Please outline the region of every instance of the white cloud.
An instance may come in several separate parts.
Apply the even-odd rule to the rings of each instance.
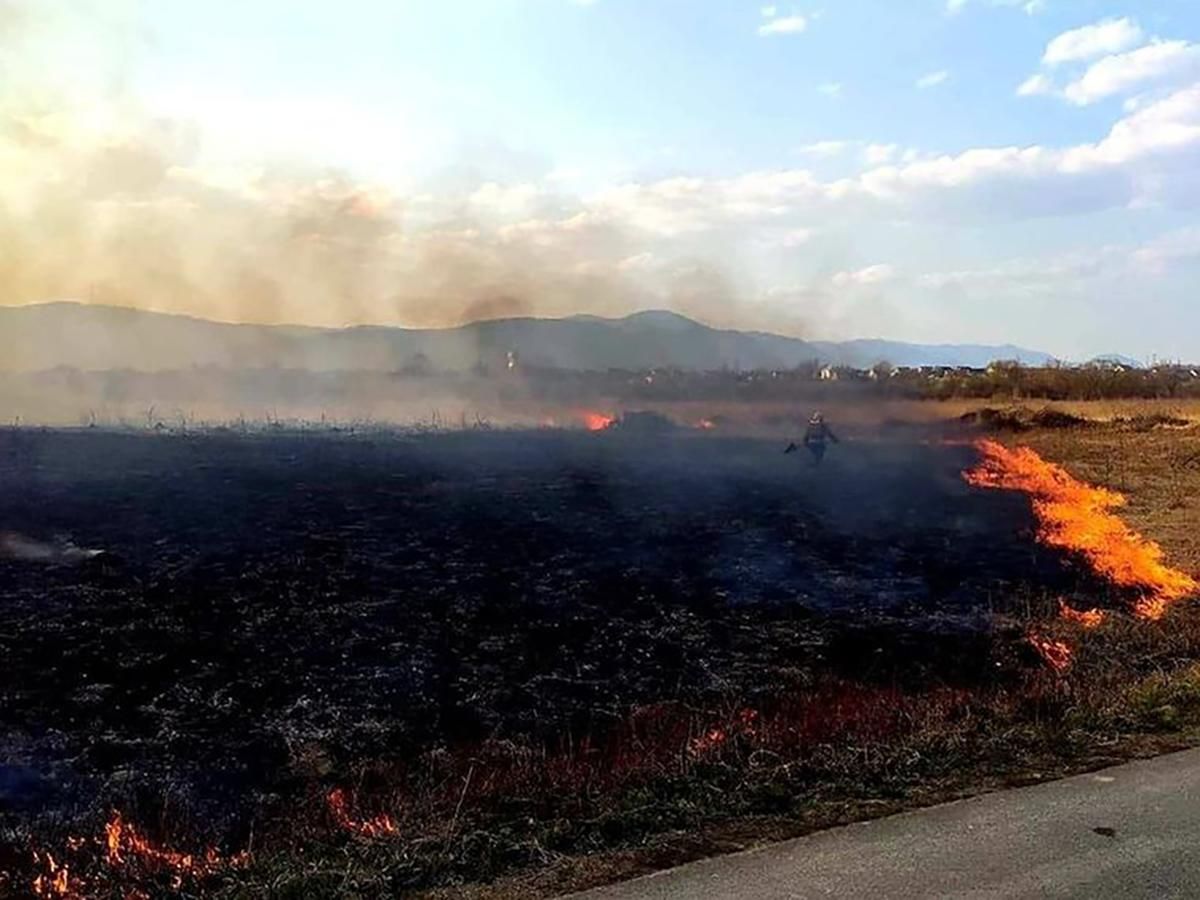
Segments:
[[[759,36],[771,36],[787,34],[797,34],[805,31],[808,26],[808,20],[805,16],[797,14],[787,16],[771,18],[759,26],[758,31]]]
[[[1155,238],[1132,253],[1133,262],[1138,265],[1155,273],[1161,273],[1170,267],[1172,263],[1200,261],[1200,227],[1194,226],[1173,231]]]
[[[1017,295],[1060,297],[1069,292],[1092,292],[1095,288],[1087,283],[1101,280],[1110,284],[1119,280],[1143,285],[1146,277],[1168,275],[1177,265],[1190,265],[1200,262],[1200,227],[1192,226],[1165,232],[1140,245],[1109,245],[1095,246],[1039,257],[1013,258],[980,268],[927,272],[914,279],[917,287],[935,290],[954,288],[985,292],[988,296]]]
[[[1038,73],[1029,77],[1018,87],[1016,92],[1018,96],[1031,96],[1048,94],[1054,92],[1054,87],[1052,82],[1044,73]]]
[[[900,147],[896,144],[871,143],[865,148],[863,154],[864,161],[869,165],[874,166],[882,165],[890,161],[895,155]]]
[[[799,148],[799,152],[806,155],[823,158],[833,157],[842,154],[855,142],[840,140],[824,140],[804,145]]]
[[[558,215],[569,209],[570,204],[548,192],[541,185],[530,183],[501,184],[496,182],[486,182],[478,187],[465,198],[464,210],[481,221],[496,224],[538,217]]]
[[[806,228],[796,228],[786,230],[771,242],[773,246],[783,249],[794,249],[802,246],[808,243],[813,236],[813,230]]]
[[[1127,18],[1107,19],[1062,33],[1049,42],[1043,56],[1043,62],[1051,66],[1069,62],[1085,61],[1110,54],[1118,53],[1143,43],[1144,33],[1134,20]]]
[[[1067,85],[1063,92],[1065,98],[1076,105],[1085,106],[1114,95],[1130,92],[1147,83],[1200,71],[1200,46],[1181,40],[1168,41],[1156,41],[1132,51],[1107,56],[1091,64],[1082,76]]]
[[[892,280],[897,276],[894,267],[888,264],[876,264],[859,270],[839,272],[832,276],[831,283],[836,287],[845,287],[878,285]]]
[[[828,82],[818,85],[817,90],[828,97],[835,98],[841,97],[843,93],[843,85],[839,82]]]
[[[1107,19],[1062,33],[1049,42],[1043,56],[1043,71],[1030,76],[1016,89],[1019,96],[1054,94],[1075,105],[1084,106],[1115,96],[1132,93],[1152,84],[1172,81],[1178,84],[1184,79],[1200,73],[1200,45],[1184,40],[1166,40],[1156,37],[1148,38],[1135,21],[1127,17]],[[1060,89],[1046,70],[1070,66],[1074,70]],[[1127,112],[1135,105],[1126,103]]]
[[[1007,292],[1030,294],[1052,294],[1063,291],[1065,285],[1076,285],[1083,280],[1100,276],[1106,270],[1122,264],[1123,255],[1121,248],[1102,247],[1048,257],[1010,259],[989,267],[983,268],[928,272],[915,279],[918,287],[936,290],[952,287],[984,290],[992,293]]]
[[[940,70],[928,73],[918,78],[915,86],[919,89],[928,89],[945,83],[949,78],[950,73],[946,70]]]
[[[1200,150],[1200,83],[1158,101],[1141,107],[1117,122],[1104,139],[1095,144],[1075,146],[1062,154],[1062,170],[1069,173],[1092,168],[1121,165],[1159,157],[1166,154]]]
[[[761,228],[773,233],[840,222],[878,221],[937,222],[1012,220],[1086,213],[1138,204],[1168,203],[1181,208],[1200,208],[1200,168],[1200,84],[1147,104],[1119,119],[1101,140],[1071,146],[979,147],[951,155],[925,156],[886,144],[861,147],[873,160],[862,174],[824,181],[805,169],[753,171],[729,178],[677,178],[619,186],[582,199],[583,208],[606,220],[667,240],[697,239],[704,234],[725,235],[717,240],[736,240]],[[520,187],[512,188],[514,209],[529,201]],[[495,194],[491,205],[502,206],[510,200],[507,194]],[[551,202],[542,197],[533,208]]]
[[[1019,8],[1028,15],[1034,15],[1046,10],[1046,0],[974,0],[981,5],[985,5],[994,8]],[[947,15],[955,15],[963,11],[972,0],[946,0],[945,11]]]

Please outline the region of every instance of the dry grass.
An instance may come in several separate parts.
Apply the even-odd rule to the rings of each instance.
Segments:
[[[1041,400],[1030,400],[1019,405],[1034,409],[1050,409],[1064,412],[1093,421],[1103,423],[1156,416],[1168,416],[1200,423],[1200,400],[1194,399],[1158,400],[1136,399],[1055,401]],[[951,419],[988,407],[1005,406],[1003,401],[963,399],[941,401],[906,401],[928,421],[929,417]]]
[[[736,401],[655,401],[625,404],[615,402],[599,403],[598,407],[615,414],[625,407],[651,409],[663,413],[682,425],[693,425],[707,419],[718,423],[719,430],[750,431],[794,428],[805,421],[814,408],[821,407],[836,425],[866,428],[887,424],[933,425],[956,422],[963,417],[985,409],[1015,407],[1033,411],[1045,409],[1062,412],[1097,423],[1147,423],[1157,419],[1174,419],[1200,424],[1200,400],[1143,400],[1051,401],[1035,400],[1014,404],[1001,400],[960,399],[942,400],[891,399],[870,395],[830,393],[826,398],[805,397],[791,401],[750,402]]]
[[[1032,447],[1045,457],[1063,465],[1081,479],[1119,491],[1126,496],[1128,504],[1121,515],[1131,526],[1162,545],[1172,565],[1193,572],[1200,571],[1200,481],[1200,428],[1139,431],[1114,426],[1084,429],[1035,431],[1019,435],[1019,441]]]

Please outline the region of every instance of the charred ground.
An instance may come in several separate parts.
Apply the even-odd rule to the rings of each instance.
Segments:
[[[443,434],[150,436],[107,431],[8,431],[0,433],[0,527],[46,546],[102,550],[82,560],[0,559],[4,680],[0,693],[0,815],[14,860],[30,840],[121,808],[160,822],[173,815],[205,839],[240,846],[297,799],[360,776],[365,764],[503,743],[570,753],[583,741],[601,745],[643,710],[668,701],[703,718],[731,704],[765,710],[782,695],[832,682],[875,690],[968,689],[1016,680],[1032,661],[1017,629],[997,625],[1006,613],[1049,597],[1102,591],[1076,565],[1032,541],[1029,501],[1015,495],[970,490],[960,479],[973,451],[910,430],[853,435],[818,469],[767,441],[682,433],[648,437],[556,431],[475,431]]]

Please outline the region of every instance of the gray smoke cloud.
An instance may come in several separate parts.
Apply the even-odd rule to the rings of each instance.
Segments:
[[[723,325],[739,318],[737,279],[695,245],[667,257],[650,251],[647,237],[618,203],[587,203],[538,183],[488,180],[493,171],[450,159],[433,187],[401,196],[344,171],[263,160],[233,173],[207,165],[202,127],[186,118],[157,116],[138,104],[127,87],[129,64],[154,43],[140,27],[137,3],[10,0],[0,5],[0,23],[6,47],[0,93],[0,304],[23,304],[63,298],[189,314],[228,321],[336,326],[370,322],[442,327],[482,318],[517,315],[618,314],[664,305]],[[649,225],[658,235],[676,225],[655,221]],[[495,155],[494,145],[475,149]]]

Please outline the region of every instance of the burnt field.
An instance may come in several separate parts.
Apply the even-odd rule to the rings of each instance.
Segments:
[[[282,817],[314,814],[314,799],[349,785],[363,804],[403,819],[415,781],[457,799],[454,815],[516,802],[512,779],[480,784],[478,759],[501,745],[545,761],[599,751],[624,734],[646,753],[696,755],[719,736],[705,724],[725,709],[749,732],[751,718],[799,692],[970,690],[1014,681],[1040,662],[1005,617],[1048,598],[1104,592],[1079,565],[1033,540],[1029,499],[1015,493],[972,490],[961,478],[976,452],[908,431],[845,439],[818,468],[774,442],[685,432],[653,437],[562,431],[472,431],[442,434],[158,436],[110,432],[10,430],[0,433],[0,659],[0,820],[11,866],[43,837],[95,830],[113,809],[138,818],[160,837],[237,849],[260,845]],[[417,868],[387,883],[393,887],[433,884],[474,872],[470,863]],[[835,716],[806,713],[810,740],[836,739]],[[432,777],[430,760],[459,760],[471,760],[465,786],[449,774]],[[673,711],[652,735],[628,723],[665,704]],[[519,852],[488,863],[486,875],[537,861]],[[334,809],[332,825],[363,824]],[[518,820],[542,814],[522,807]]]

